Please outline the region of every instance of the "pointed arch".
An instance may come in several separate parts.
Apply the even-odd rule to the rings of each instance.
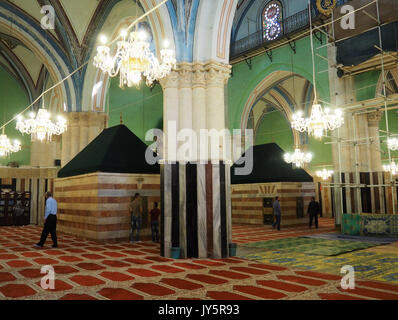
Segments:
[[[10,30],[10,26],[12,26],[13,36],[19,39],[28,49],[32,51],[45,66],[55,83],[59,81],[67,76],[72,71],[65,53],[53,36],[43,32],[43,30],[36,20],[27,15],[9,2],[0,2],[0,31],[3,30],[8,34]],[[74,78],[70,78],[60,86],[64,102],[65,100],[69,111],[76,110],[76,106],[77,108]]]

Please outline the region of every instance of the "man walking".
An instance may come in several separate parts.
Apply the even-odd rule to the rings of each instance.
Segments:
[[[315,202],[315,197],[312,197],[310,204],[309,204],[307,213],[309,216],[309,228],[312,228],[312,223],[315,218],[315,226],[317,230],[319,226],[318,223],[318,215],[320,212],[320,206],[318,202],[316,200]]]
[[[45,242],[50,232],[53,243],[52,249],[58,247],[56,231],[57,217],[57,202],[52,196],[51,192],[47,192],[45,195],[46,200],[45,211],[45,219],[44,228],[42,232],[41,238],[39,243],[35,244],[34,246],[39,248],[43,248]]]
[[[275,221],[272,226],[274,230],[276,226],[279,232],[280,231],[281,215],[281,209],[278,195],[276,198],[275,196],[275,200],[273,204],[273,208],[275,219]]]
[[[131,242],[135,241],[134,240],[134,232],[136,229],[136,241],[141,243],[140,238],[140,231],[142,223],[142,213],[143,211],[140,197],[139,193],[136,193],[130,205],[130,210],[132,215],[132,219],[131,226],[132,224]]]
[[[161,213],[161,212],[158,208],[158,204],[156,201],[154,204],[154,209],[152,209],[150,213],[151,221],[152,239],[153,242],[159,242],[159,217]]]

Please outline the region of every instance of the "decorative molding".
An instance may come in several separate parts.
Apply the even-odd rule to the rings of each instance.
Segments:
[[[192,64],[188,63],[182,63],[178,65],[177,71],[179,75],[179,87],[182,88],[192,88],[193,83],[193,79]]]
[[[206,84],[206,80],[205,71],[203,65],[199,64],[194,64],[193,69],[193,88],[205,88]]]
[[[383,112],[379,111],[374,111],[376,112],[368,113],[367,116],[369,127],[378,127],[383,115]]]
[[[174,88],[178,88],[179,84],[179,74],[178,72],[174,70],[166,77],[160,80],[160,84],[161,84],[163,90],[168,89]]]

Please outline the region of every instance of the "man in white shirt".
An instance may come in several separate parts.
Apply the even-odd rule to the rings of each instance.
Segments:
[[[50,232],[52,238],[53,244],[52,248],[58,248],[56,232],[57,216],[57,202],[52,196],[51,192],[47,192],[45,196],[46,200],[45,213],[45,222],[43,231],[41,237],[40,242],[34,245],[35,247],[42,248],[47,238]]]

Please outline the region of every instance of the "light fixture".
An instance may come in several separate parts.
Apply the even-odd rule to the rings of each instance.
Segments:
[[[344,120],[343,113],[340,109],[336,109],[333,113],[327,107],[324,111],[320,104],[314,104],[312,107],[311,115],[308,119],[303,117],[303,113],[299,111],[293,115],[291,125],[293,129],[302,133],[304,132],[308,132],[308,134],[313,136],[318,139],[322,138],[328,130],[332,131],[339,128],[344,124]]]
[[[57,118],[57,122],[55,123],[50,119],[51,117],[50,113],[46,109],[42,108],[38,110],[37,116],[32,112],[30,115],[30,119],[24,120],[22,116],[19,116],[17,120],[17,124],[16,128],[23,134],[30,134],[33,140],[38,140],[42,141],[46,139],[50,142],[53,135],[60,135],[64,133],[67,129],[67,122],[63,117],[59,116]]]
[[[302,112],[300,111],[293,115],[293,120],[291,124],[292,128],[302,133],[307,131],[309,135],[313,135],[315,138],[320,139],[326,134],[328,130],[332,131],[341,127],[344,123],[344,119],[343,112],[339,109],[334,110],[334,112],[327,108],[324,110],[318,102],[317,86],[315,72],[315,61],[313,39],[312,13],[310,0],[309,0],[308,4],[310,23],[310,38],[312,58],[314,97],[314,103],[312,107],[311,116],[308,118],[304,118]]]
[[[264,14],[265,33],[264,36],[267,41],[272,41],[278,38],[281,34],[281,25],[279,21],[280,15],[280,7],[275,3],[273,3],[269,5]]]
[[[309,163],[312,161],[313,155],[310,153],[304,153],[298,148],[296,148],[294,153],[293,154],[287,153],[284,156],[284,158],[285,162],[290,163],[288,164],[292,163],[296,165],[296,167],[300,168],[304,166],[304,164]]]
[[[317,171],[316,172],[317,177],[321,178],[326,181],[327,180],[334,174],[334,171],[330,170],[328,170],[324,168],[323,170]]]
[[[394,160],[390,165],[383,165],[383,168],[385,172],[389,172],[393,175],[397,175],[398,173],[398,167]]]
[[[398,149],[398,139],[396,138],[389,138],[387,141],[388,149],[392,151],[397,151]]]
[[[97,54],[94,59],[94,65],[112,78],[120,74],[120,87],[131,87],[139,85],[143,77],[146,78],[146,84],[151,87],[154,82],[167,76],[176,65],[176,60],[174,56],[174,51],[168,48],[169,43],[166,39],[163,42],[164,49],[160,50],[161,64],[150,50],[150,44],[147,39],[149,35],[144,31],[132,31],[129,36],[127,31],[123,30],[121,33],[122,40],[118,41],[115,55],[111,55],[111,49],[107,44],[107,40],[105,36],[100,37],[102,45],[97,48]]]
[[[19,141],[18,140],[14,140],[12,143],[5,133],[4,128],[3,126],[2,136],[1,134],[0,137],[0,157],[4,157],[8,156],[12,153],[15,153],[21,150],[21,145]]]

